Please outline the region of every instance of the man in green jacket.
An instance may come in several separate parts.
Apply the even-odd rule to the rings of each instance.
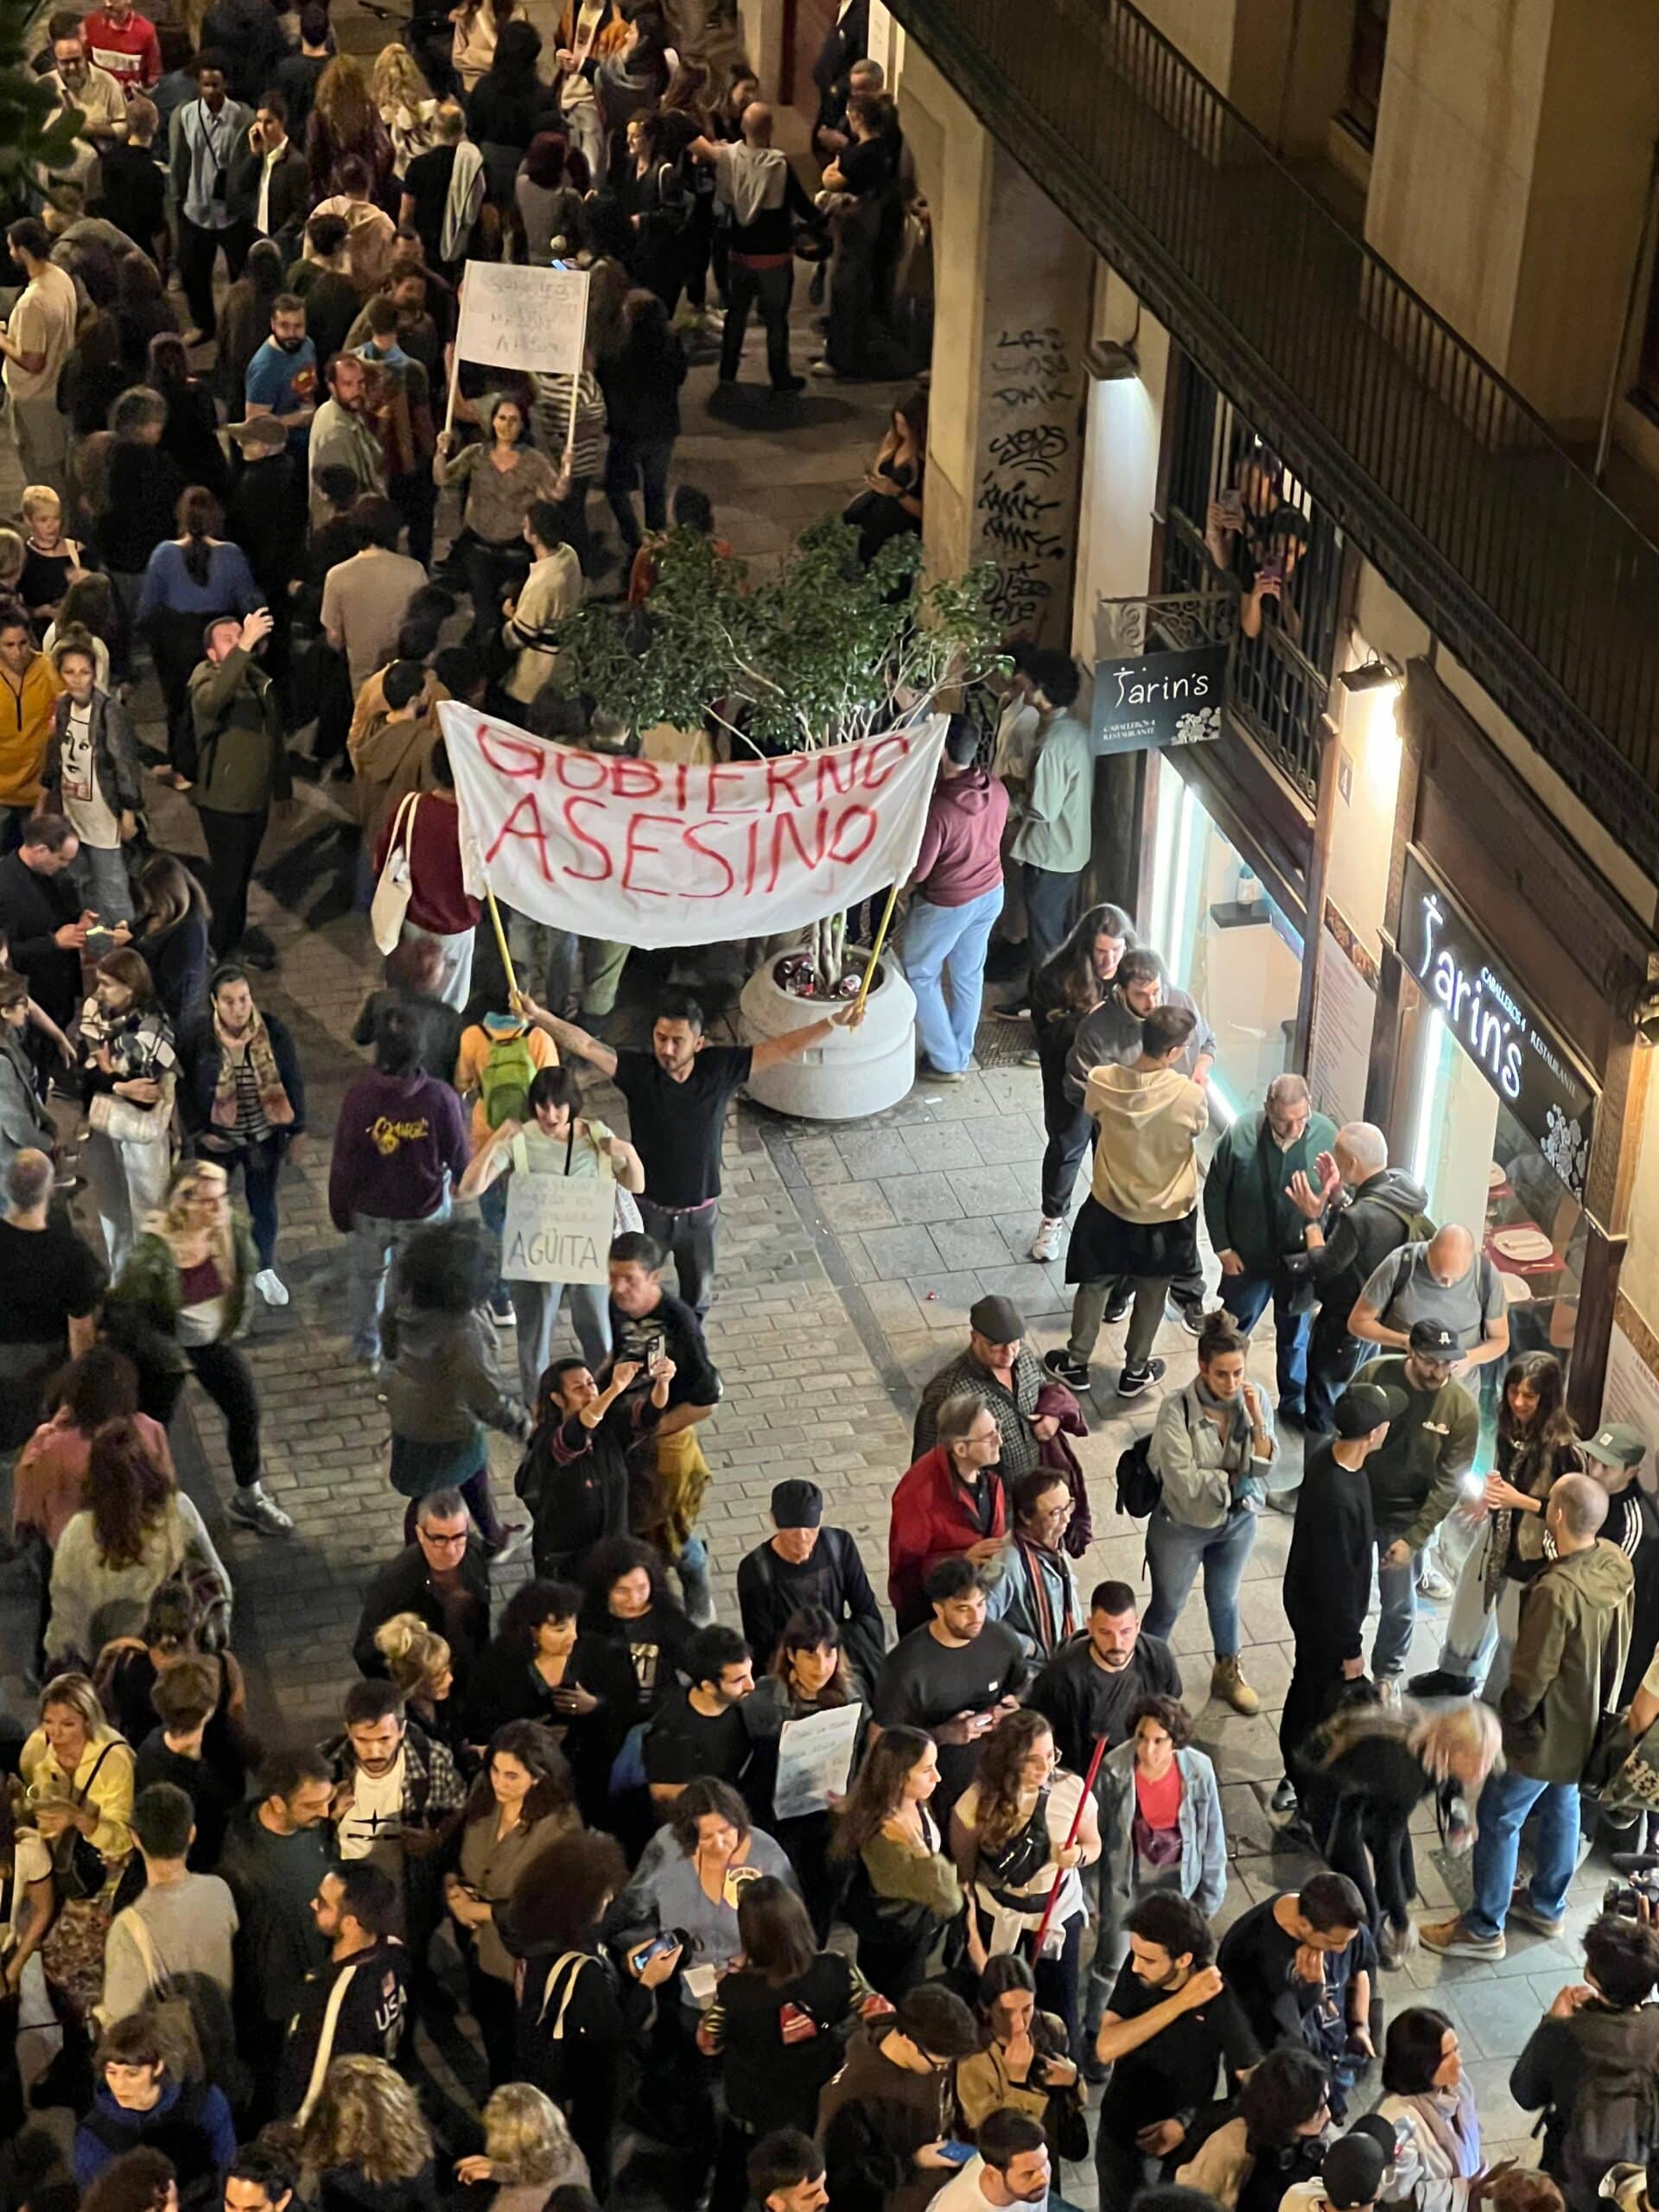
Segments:
[[[1271,1298],[1276,1339],[1278,1421],[1295,1425],[1304,1417],[1310,1313],[1295,1313],[1289,1303],[1294,1287],[1284,1255],[1302,1249],[1305,1219],[1290,1198],[1289,1181],[1300,1171],[1313,1181],[1316,1158],[1334,1146],[1337,1128],[1330,1117],[1313,1112],[1307,1084],[1300,1075],[1286,1073],[1269,1084],[1262,1111],[1238,1116],[1218,1141],[1204,1187],[1204,1217],[1222,1269],[1221,1299],[1224,1307],[1243,1332],[1251,1332]]]
[[[207,846],[206,887],[213,916],[210,939],[217,959],[236,955],[257,966],[270,967],[273,958],[263,937],[247,943],[247,894],[272,804],[289,796],[290,786],[281,710],[270,680],[253,657],[274,626],[269,611],[260,607],[244,618],[216,616],[204,632],[204,658],[189,677],[189,704],[194,760],[182,760]]]
[[[1496,1960],[1504,1956],[1506,1920],[1512,1916],[1529,1929],[1554,1938],[1563,1929],[1567,1888],[1576,1869],[1580,1829],[1580,1782],[1595,1742],[1602,1713],[1615,1708],[1631,1628],[1635,1574],[1629,1558],[1599,1534],[1607,1512],[1607,1493],[1589,1476],[1561,1476],[1550,1492],[1545,1513],[1546,1538],[1555,1555],[1525,1588],[1508,1681],[1498,1700],[1506,1765],[1487,1779],[1478,1804],[1471,1908],[1463,1916],[1420,1929],[1421,1942],[1443,1955]],[[1525,1895],[1514,1891],[1520,1829],[1535,1806],[1535,1871]]]
[[[1372,1672],[1385,1698],[1396,1700],[1415,1618],[1416,1589],[1423,1548],[1434,1529],[1458,1501],[1462,1481],[1472,1466],[1478,1434],[1478,1412],[1475,1398],[1452,1376],[1462,1357],[1458,1334],[1441,1321],[1419,1320],[1410,1330],[1408,1351],[1374,1361],[1360,1370],[1353,1381],[1399,1392],[1406,1398],[1405,1410],[1391,1422],[1386,1440],[1366,1461],[1377,1545],[1380,1614],[1373,1647]]]

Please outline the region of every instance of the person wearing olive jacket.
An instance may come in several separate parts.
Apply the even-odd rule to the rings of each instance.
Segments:
[[[1221,1299],[1224,1309],[1244,1334],[1251,1332],[1270,1300],[1274,1313],[1279,1421],[1299,1424],[1304,1415],[1310,1315],[1293,1306],[1294,1284],[1284,1257],[1302,1251],[1305,1219],[1292,1200],[1287,1185],[1298,1172],[1316,1181],[1315,1161],[1335,1145],[1337,1129],[1332,1118],[1313,1111],[1307,1084],[1300,1075],[1286,1073],[1273,1079],[1260,1112],[1239,1115],[1217,1141],[1204,1190],[1204,1217],[1222,1268]]]
[[[271,615],[261,607],[243,618],[216,616],[204,632],[204,657],[189,678],[190,731],[179,766],[190,780],[190,795],[198,810],[207,851],[205,887],[213,918],[211,938],[214,956],[221,960],[241,947],[245,957],[259,965],[270,965],[268,947],[246,944],[248,890],[272,804],[290,795],[282,711],[271,681],[252,656],[272,630]]]

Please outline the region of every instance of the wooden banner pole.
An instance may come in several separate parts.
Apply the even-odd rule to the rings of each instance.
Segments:
[[[871,987],[876,966],[884,945],[895,908],[900,886],[895,883],[889,891],[885,908],[874,943],[869,961],[855,1003],[855,1011],[861,1015]]]
[[[509,989],[509,1005],[518,995],[518,988],[500,912],[493,890],[486,886],[486,898]]]

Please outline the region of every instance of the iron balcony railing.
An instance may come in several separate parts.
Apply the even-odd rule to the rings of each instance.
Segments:
[[[1280,453],[1317,500],[1420,612],[1602,822],[1649,871],[1659,874],[1659,550],[1606,498],[1518,394],[1285,168],[1258,134],[1126,0],[889,0],[894,12],[980,116]]]

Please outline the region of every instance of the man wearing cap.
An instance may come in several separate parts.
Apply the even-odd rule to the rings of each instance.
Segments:
[[[879,1662],[886,1641],[880,1609],[854,1537],[843,1528],[823,1526],[823,1496],[817,1484],[798,1477],[777,1483],[771,1494],[770,1507],[775,1534],[743,1558],[737,1569],[736,1589],[743,1633],[765,1671],[792,1615],[806,1607],[822,1608],[837,1624],[855,1661],[868,1675]]]
[[[976,1567],[988,1567],[997,1557],[1007,1535],[1007,1495],[996,1469],[1002,1442],[995,1415],[982,1395],[963,1390],[944,1400],[938,1412],[936,1444],[916,1459],[897,1484],[891,1502],[889,1541],[889,1594],[901,1636],[925,1624],[930,1615],[924,1586],[932,1568],[944,1559],[965,1556]]]
[[[272,804],[290,795],[282,711],[270,680],[254,657],[272,632],[272,616],[262,607],[243,618],[217,617],[206,625],[203,658],[189,677],[190,744],[181,747],[180,766],[191,781],[190,796],[198,810],[207,853],[205,885],[213,917],[210,938],[215,956],[221,960],[238,950],[256,966],[269,967],[272,957],[264,945],[245,944],[249,887]]]
[[[1353,1380],[1404,1395],[1405,1403],[1389,1424],[1387,1436],[1366,1462],[1376,1529],[1381,1612],[1372,1653],[1372,1672],[1386,1700],[1396,1700],[1415,1621],[1417,1583],[1423,1547],[1459,1498],[1461,1483],[1471,1469],[1479,1431],[1476,1399],[1453,1376],[1465,1357],[1457,1332],[1444,1321],[1421,1319],[1410,1327],[1407,1351],[1370,1362]]]
[[[967,1390],[982,1397],[995,1417],[1001,1441],[998,1473],[1007,1488],[1043,1463],[1044,1448],[1064,1426],[1071,1433],[1085,1433],[1076,1397],[1066,1386],[1046,1376],[1035,1353],[1024,1345],[1024,1318],[1012,1299],[988,1294],[970,1306],[969,1344],[931,1377],[924,1389],[913,1430],[912,1455],[918,1459],[937,1443],[938,1410],[946,1400]]]
[[[1508,1681],[1497,1702],[1506,1764],[1489,1776],[1477,1807],[1472,1905],[1461,1917],[1419,1928],[1422,1944],[1445,1955],[1497,1961],[1505,1955],[1505,1925],[1511,1914],[1529,1930],[1554,1938],[1564,1927],[1567,1889],[1577,1866],[1580,1829],[1579,1783],[1596,1741],[1602,1714],[1614,1706],[1628,1651],[1634,1577],[1630,1560],[1599,1536],[1609,1503],[1605,1491],[1587,1475],[1568,1474],[1554,1484],[1546,1507],[1546,1529],[1556,1556],[1525,1591]],[[1534,1871],[1524,1891],[1514,1888],[1521,1829],[1535,1806]]]
[[[1333,1408],[1335,1434],[1310,1445],[1282,1586],[1282,1602],[1294,1641],[1294,1661],[1279,1730],[1284,1775],[1273,1796],[1274,1809],[1287,1810],[1302,1788],[1300,1747],[1334,1707],[1342,1683],[1363,1675],[1363,1630],[1370,1599],[1375,1531],[1367,1462],[1388,1439],[1390,1424],[1407,1409],[1405,1392],[1363,1383],[1350,1386]]]

